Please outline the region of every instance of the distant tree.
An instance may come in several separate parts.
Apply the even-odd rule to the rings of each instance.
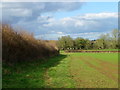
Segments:
[[[118,29],[114,29],[111,33],[112,33],[112,38],[117,41],[118,40],[118,36],[119,32]]]
[[[118,49],[120,49],[120,30],[118,30]]]
[[[68,49],[115,49],[120,48],[120,42],[119,44],[120,40],[120,31],[116,29],[114,29],[111,33],[107,34],[104,34],[100,35],[100,37],[96,40],[90,40],[82,38],[79,37],[73,40],[70,36],[63,36],[60,38],[58,38],[58,42],[57,42],[59,49],[65,49],[63,50]]]
[[[109,44],[108,41],[110,40],[110,37],[109,34],[103,34],[100,36],[99,40],[97,40],[98,41],[98,44],[99,46],[101,45],[101,47],[102,49],[106,49],[109,48]],[[99,44],[100,44],[100,45]],[[100,48],[100,47],[99,48]]]
[[[85,49],[87,41],[88,40],[86,40],[82,38],[79,37],[74,40],[75,42],[75,48],[78,49]]]
[[[97,39],[94,43],[93,48],[96,49],[105,49],[106,45],[105,46],[105,41],[102,39]]]
[[[91,49],[92,48],[92,44],[90,40],[88,39],[86,39],[85,49]]]
[[[73,40],[70,36],[63,36],[60,38],[58,38],[58,40],[57,44],[59,48],[60,49],[64,49],[62,50],[68,49],[72,49],[74,45]]]
[[[118,46],[118,41],[119,35],[118,37],[119,33],[120,33],[118,29],[115,29],[111,32],[112,36],[112,43],[114,48],[118,48],[119,44]]]
[[[100,39],[97,39],[94,45],[94,46],[97,50],[98,48],[105,49],[117,49],[118,47],[118,37],[119,31],[116,29],[115,29],[109,34],[103,34],[98,38]]]

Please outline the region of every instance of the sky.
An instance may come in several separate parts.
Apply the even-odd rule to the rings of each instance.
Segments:
[[[2,3],[2,7],[0,4],[0,8],[2,8],[2,18],[0,18],[0,20],[1,20],[6,23],[10,23],[14,28],[19,28],[34,33],[34,37],[38,39],[51,40],[57,40],[59,37],[69,35],[73,38],[82,37],[82,38],[86,38],[92,40],[99,38],[100,35],[103,34],[109,33],[114,29],[118,28],[118,3],[116,2],[6,2]]]

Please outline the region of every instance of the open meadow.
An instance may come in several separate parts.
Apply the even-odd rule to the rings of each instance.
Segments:
[[[40,60],[33,62],[34,61],[27,63],[29,62],[8,66],[7,66],[3,64],[3,88],[117,88],[118,86],[118,53],[65,53],[63,50],[60,55],[51,57],[50,59],[42,62],[39,62],[42,60]]]
[[[1,0],[4,1],[0,3],[1,12],[0,25],[0,42],[1,40],[0,47],[1,54],[0,52],[1,63],[0,61],[1,69],[2,74],[0,79],[1,85],[0,83],[0,88],[7,89],[11,88],[20,89],[25,89],[29,88],[30,89],[35,88],[33,89],[47,88],[47,89],[51,88],[55,89],[60,88],[70,88],[68,89],[74,88],[78,89],[89,88],[114,88],[119,89],[118,80],[119,69],[120,65],[118,62],[120,51],[120,27],[118,21],[120,21],[118,17],[119,17],[118,13],[120,9],[120,3],[116,2],[111,2],[107,1],[107,0],[103,2],[99,0],[95,1],[83,0],[68,0],[67,2],[63,0],[55,1],[50,1],[48,0],[44,2],[43,0]]]

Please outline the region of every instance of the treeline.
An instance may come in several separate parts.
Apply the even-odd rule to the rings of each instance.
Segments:
[[[47,57],[47,58],[52,56],[57,55],[59,54],[58,50],[54,45],[52,42],[41,40],[37,40],[32,36],[34,35],[25,31],[20,31],[18,32],[13,29],[10,25],[6,24],[2,24],[2,60],[6,62],[22,62],[31,60],[42,59]]]
[[[79,50],[80,49],[86,50],[91,49],[116,49],[120,48],[119,41],[120,38],[119,37],[120,33],[119,30],[115,29],[109,34],[103,34],[98,38],[100,39],[94,40],[85,39],[80,37],[79,37],[75,39],[73,39],[69,36],[63,36],[60,38],[58,38],[58,40],[57,44],[58,48],[62,50],[73,49]]]

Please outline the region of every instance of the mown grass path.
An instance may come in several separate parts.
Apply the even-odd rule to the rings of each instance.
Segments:
[[[53,57],[48,60],[41,63],[39,60],[34,62],[25,63],[17,64],[13,66],[7,66],[3,64],[3,88],[117,88],[118,86],[118,54],[116,53],[66,53],[62,52],[61,55]]]

